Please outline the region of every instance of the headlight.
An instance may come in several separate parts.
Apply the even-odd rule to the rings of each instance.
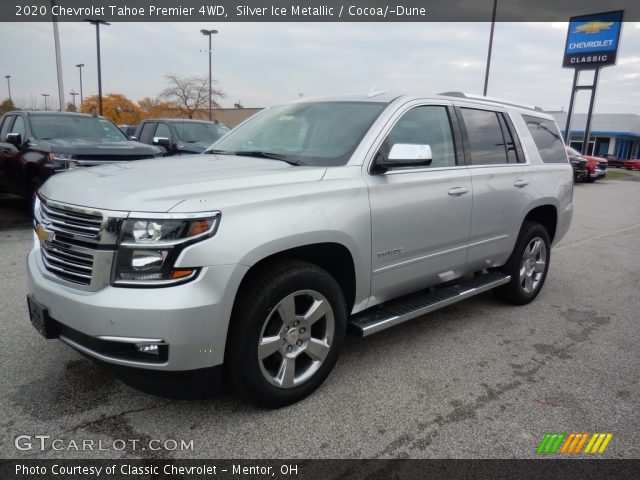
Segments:
[[[219,211],[195,214],[168,214],[163,218],[147,218],[149,214],[132,214],[123,224],[115,265],[113,280],[114,285],[141,286],[159,286],[172,285],[194,279],[198,272],[198,268],[174,268],[174,264],[184,247],[213,236],[217,228],[220,216]]]
[[[50,162],[58,161],[62,161],[65,162],[73,159],[73,155],[71,154],[53,153],[49,153],[46,159]]]

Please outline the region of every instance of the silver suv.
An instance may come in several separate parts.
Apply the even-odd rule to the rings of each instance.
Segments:
[[[52,177],[40,190],[35,210],[35,244],[28,257],[31,323],[47,338],[57,338],[95,360],[143,374],[158,386],[164,385],[163,372],[182,379],[205,378],[207,384],[223,371],[238,392],[269,406],[282,406],[302,399],[321,384],[336,363],[347,329],[363,337],[491,289],[512,305],[530,303],[540,292],[549,268],[551,246],[565,236],[572,218],[573,174],[554,118],[535,108],[452,92],[434,97],[373,95],[304,100],[267,109],[240,125],[203,154],[82,169]]]

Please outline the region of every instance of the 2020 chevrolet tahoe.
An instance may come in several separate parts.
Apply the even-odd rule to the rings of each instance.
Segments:
[[[539,294],[549,269],[551,246],[565,236],[572,218],[573,173],[554,118],[534,108],[452,92],[432,97],[373,95],[304,100],[263,110],[219,141],[205,154],[98,167],[56,175],[41,188],[36,208],[34,246],[28,255],[29,303],[32,324],[48,338],[57,338],[96,360],[149,373],[170,372],[186,378],[197,372],[224,373],[238,392],[272,407],[298,401],[320,386],[335,364],[347,330],[365,336],[490,289],[512,304],[527,304]]]

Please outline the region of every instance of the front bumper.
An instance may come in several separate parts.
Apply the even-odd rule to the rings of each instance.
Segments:
[[[63,285],[43,275],[44,268],[39,250],[36,245],[27,256],[28,288],[30,295],[47,310],[49,316],[61,325],[59,339],[85,354],[101,361],[117,365],[155,370],[178,371],[202,369],[222,364],[229,320],[236,291],[248,267],[237,265],[227,265],[203,268],[198,278],[191,282],[173,287],[143,289],[133,288],[107,287],[95,292],[90,292]],[[134,343],[133,339],[162,339],[168,347],[166,361],[148,361],[144,359],[127,359],[111,354],[104,348],[100,337],[108,337],[112,342],[114,338]]]

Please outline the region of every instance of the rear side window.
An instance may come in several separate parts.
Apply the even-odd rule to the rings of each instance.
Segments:
[[[468,139],[472,166],[473,165],[508,164],[507,151],[505,148],[505,141],[497,112],[465,108],[461,108],[461,110]]]
[[[523,118],[527,126],[542,159],[546,163],[567,163],[567,158],[564,143],[557,127],[554,121],[545,119],[538,118],[533,116],[523,115]]]

